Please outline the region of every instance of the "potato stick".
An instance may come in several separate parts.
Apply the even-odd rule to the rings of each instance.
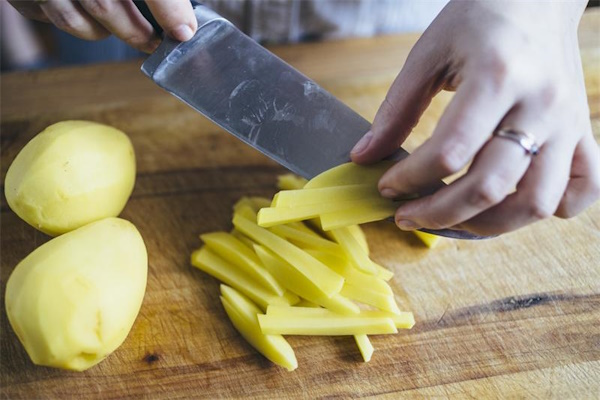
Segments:
[[[368,290],[364,290],[360,286],[356,286],[348,283],[346,283],[342,289],[341,294],[346,297],[359,302],[370,305],[382,310],[397,314],[401,312],[396,303],[393,295],[379,293]]]
[[[361,224],[378,221],[394,216],[396,210],[400,205],[400,203],[391,201],[388,203],[374,203],[367,206],[360,206],[348,209],[339,210],[332,212],[320,214],[321,226],[324,231],[328,231],[353,225]]]
[[[344,281],[343,277],[336,273],[301,249],[264,228],[260,227],[251,221],[236,214],[233,219],[233,223],[235,227],[255,241],[261,244],[273,252],[279,255],[305,277],[311,281],[322,291],[329,297],[340,291]]]
[[[304,187],[305,189],[356,184],[371,184],[376,185],[380,177],[395,163],[392,161],[384,161],[376,164],[368,165],[360,165],[353,163],[345,163],[323,172],[310,180]]]
[[[323,203],[324,202],[339,202],[351,200],[380,198],[381,197],[378,191],[376,184],[360,184],[358,185],[336,186],[309,189],[285,190],[278,193],[271,203],[271,207],[292,207],[300,205]]]
[[[253,247],[255,243],[252,239],[249,238],[238,230],[234,228],[233,230],[232,228],[231,234],[250,249],[253,250]]]
[[[361,310],[360,315],[364,317],[371,318],[387,317],[392,319],[398,329],[410,329],[414,326],[415,322],[413,313],[411,312],[402,311],[398,314],[390,313],[386,311],[378,310]],[[289,306],[281,306],[285,307],[289,308]]]
[[[374,349],[367,335],[365,334],[358,335],[354,335],[355,341],[363,358],[364,362],[369,362],[372,356]]]
[[[238,206],[237,206],[235,210],[234,211],[234,216],[239,215],[253,222],[257,222],[257,216],[256,212],[253,208],[253,207],[248,204],[242,204]]]
[[[346,227],[346,229],[356,240],[361,246],[366,253],[369,255],[370,251],[367,239],[361,227],[357,225],[350,225]]]
[[[289,174],[279,175],[277,185],[280,190],[288,190],[301,189],[309,181],[304,178],[291,173]]]
[[[201,240],[205,243],[207,247],[213,251],[222,258],[243,270],[250,277],[254,279],[260,284],[271,290],[281,297],[285,291],[275,279],[260,263],[260,261],[254,252],[238,239],[226,232],[214,232],[212,233],[200,235]]]
[[[244,298],[236,300],[234,296],[230,294],[228,298],[222,290],[223,295],[220,297],[224,308],[230,320],[236,329],[255,349],[272,362],[285,368],[289,371],[295,370],[298,364],[293,349],[285,339],[280,335],[264,335],[261,331],[258,321],[257,316],[261,311],[248,300]],[[243,309],[242,305],[246,305],[246,310]]]
[[[441,237],[439,236],[424,232],[418,231],[413,231],[414,234],[429,248],[434,248],[438,244],[441,239]]]
[[[269,228],[270,231],[285,239],[307,246],[314,248],[321,249],[325,251],[336,252],[341,250],[340,246],[336,243],[326,239],[316,234],[310,234],[292,227],[285,225],[280,225]]]
[[[269,207],[271,204],[271,200],[268,199],[268,198],[256,196],[251,196],[253,197],[249,197],[249,200],[251,205],[256,212],[260,209],[265,207]]]
[[[392,319],[388,318],[364,318],[352,316],[345,316],[305,317],[297,318],[285,316],[257,315],[261,329],[264,334],[299,335],[320,335],[335,336],[365,334],[386,334],[397,333],[397,330]]]
[[[356,304],[345,298],[337,294],[329,297],[321,290],[317,287],[315,283],[300,273],[292,266],[260,245],[256,245],[255,250],[265,267],[279,282],[285,288],[301,297],[319,305],[330,309],[342,314],[357,314],[361,311]]]
[[[349,233],[347,229],[339,228],[330,231],[332,236],[335,240],[342,248],[348,259],[352,261],[357,268],[363,272],[373,275],[377,275],[375,268],[367,253],[363,251],[360,245],[351,233]]]
[[[339,316],[340,314],[334,312],[328,309],[319,307],[313,307],[301,306],[302,300],[300,302],[293,306],[269,305],[266,310],[266,315],[278,316],[303,317],[310,317]],[[361,311],[359,315],[362,315],[363,311]]]
[[[273,197],[270,205],[266,207],[276,207],[277,201],[278,203],[279,193],[281,192],[277,192]]]
[[[309,227],[303,222],[301,221],[297,221],[299,222],[292,222],[285,225],[289,227],[317,237],[324,237]]]
[[[297,296],[278,296],[272,293],[257,283],[236,267],[219,257],[206,247],[202,248],[193,252],[191,258],[191,262],[193,266],[205,272],[226,284],[237,289],[247,296],[260,306],[264,311],[269,304],[290,305],[300,300]]]
[[[317,304],[312,302],[305,299],[301,298],[299,302],[294,305],[297,306],[311,308],[322,308]]]
[[[344,256],[340,256],[330,253],[324,252],[319,250],[307,249],[306,251],[336,272],[344,277],[346,283],[350,283],[354,285],[359,286],[364,289],[383,294],[394,294],[388,283],[382,279],[376,276],[362,272],[353,266]]]
[[[372,262],[373,267],[374,265],[376,272],[377,270],[376,276],[385,281],[388,281],[393,277],[394,273],[388,269],[384,267],[373,261]]]
[[[335,240],[339,243],[350,261],[361,271],[381,278],[387,281],[393,276],[392,272],[378,265],[371,260],[366,252],[362,248],[353,235],[345,228],[338,228],[330,231]]]
[[[292,306],[282,305],[270,305],[267,307],[266,314],[275,316],[304,317],[332,317],[339,316],[339,314],[324,308],[317,308],[302,306],[299,305],[302,303],[298,303]],[[403,311],[398,314],[391,313],[386,311],[376,310],[362,310],[358,316],[358,317],[365,318],[391,318],[398,329],[410,329],[415,323],[413,313]]]
[[[267,207],[271,204],[270,200],[264,197],[252,196],[253,197],[244,196],[237,201],[233,206],[234,212],[243,207],[248,207],[256,213],[260,208]]]
[[[389,204],[391,200],[381,198],[375,199],[362,199],[339,202],[328,202],[316,204],[301,205],[292,207],[270,207],[259,210],[257,217],[258,224],[263,227],[267,227],[296,221],[300,221],[315,218],[323,214],[346,209],[352,209],[358,207],[372,207],[381,204]]]

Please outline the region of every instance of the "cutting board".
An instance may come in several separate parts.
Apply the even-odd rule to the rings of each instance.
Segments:
[[[66,119],[88,119],[113,125],[128,133],[134,143],[138,169],[136,188],[122,215],[138,226],[149,251],[149,281],[141,311],[125,343],[102,363],[82,373],[33,366],[7,322],[3,299],[8,275],[21,259],[49,239],[20,220],[8,207],[4,196],[1,205],[1,258],[0,365],[2,398],[216,398],[220,397],[277,398],[419,397],[598,398],[600,394],[600,203],[572,220],[550,219],[491,240],[477,242],[445,240],[436,248],[428,251],[411,233],[400,232],[389,222],[364,226],[375,260],[394,271],[393,286],[401,308],[415,312],[416,327],[392,336],[372,336],[375,352],[370,363],[364,363],[351,337],[289,337],[300,366],[292,373],[271,364],[250,347],[231,326],[219,302],[217,281],[190,266],[189,254],[200,245],[198,234],[230,228],[231,205],[243,195],[273,196],[277,176],[285,170],[221,130],[156,87],[139,72],[140,61],[123,64],[103,65],[1,75],[1,180],[12,160],[27,141],[49,124]],[[314,79],[370,120],[418,36],[407,35],[273,48],[276,53]],[[597,139],[600,132],[600,12],[586,14],[580,37],[593,123]],[[406,145],[412,148],[424,139],[449,98],[438,96],[421,128]]]

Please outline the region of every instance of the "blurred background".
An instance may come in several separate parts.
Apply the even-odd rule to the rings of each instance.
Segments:
[[[264,44],[275,44],[334,39],[349,37],[365,37],[386,34],[423,31],[449,0],[204,0],[204,4],[208,5],[254,39]],[[5,0],[0,0],[0,19],[1,71],[28,70],[103,62],[117,62],[141,57],[145,55],[114,37],[92,42],[81,40],[59,30],[52,25],[25,19]],[[587,7],[600,7],[600,0],[590,0]],[[543,7],[543,0],[526,0],[539,2]]]
[[[263,44],[275,44],[334,39],[349,37],[365,37],[383,34],[423,31],[449,0],[205,0],[204,3],[232,22],[249,36]],[[93,42],[81,40],[59,30],[48,24],[25,19],[5,0],[0,0],[1,67],[3,71],[40,69],[59,66],[121,61],[144,56],[115,37]]]

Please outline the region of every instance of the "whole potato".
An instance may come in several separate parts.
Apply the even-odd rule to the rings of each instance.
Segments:
[[[7,171],[5,182],[5,194],[10,208],[20,217],[30,225],[52,236],[67,232],[99,219],[118,216],[123,209],[133,189],[135,181],[135,158],[132,145],[127,135],[115,128],[97,123],[85,121],[65,121],[51,125],[32,139],[19,153]]]
[[[108,218],[82,227],[53,239],[36,249],[16,266],[7,283],[5,302],[9,322],[32,360],[35,364],[81,371],[97,364],[122,344],[129,332],[140,309],[145,292],[147,277],[147,254],[143,239],[133,224],[125,220],[117,218]]]

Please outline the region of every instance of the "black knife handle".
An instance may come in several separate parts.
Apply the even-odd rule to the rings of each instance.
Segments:
[[[158,35],[162,35],[163,31],[162,27],[161,27],[152,14],[145,0],[132,0],[138,9],[144,17],[152,26]],[[201,4],[200,2],[193,0],[189,0],[193,8]]]

